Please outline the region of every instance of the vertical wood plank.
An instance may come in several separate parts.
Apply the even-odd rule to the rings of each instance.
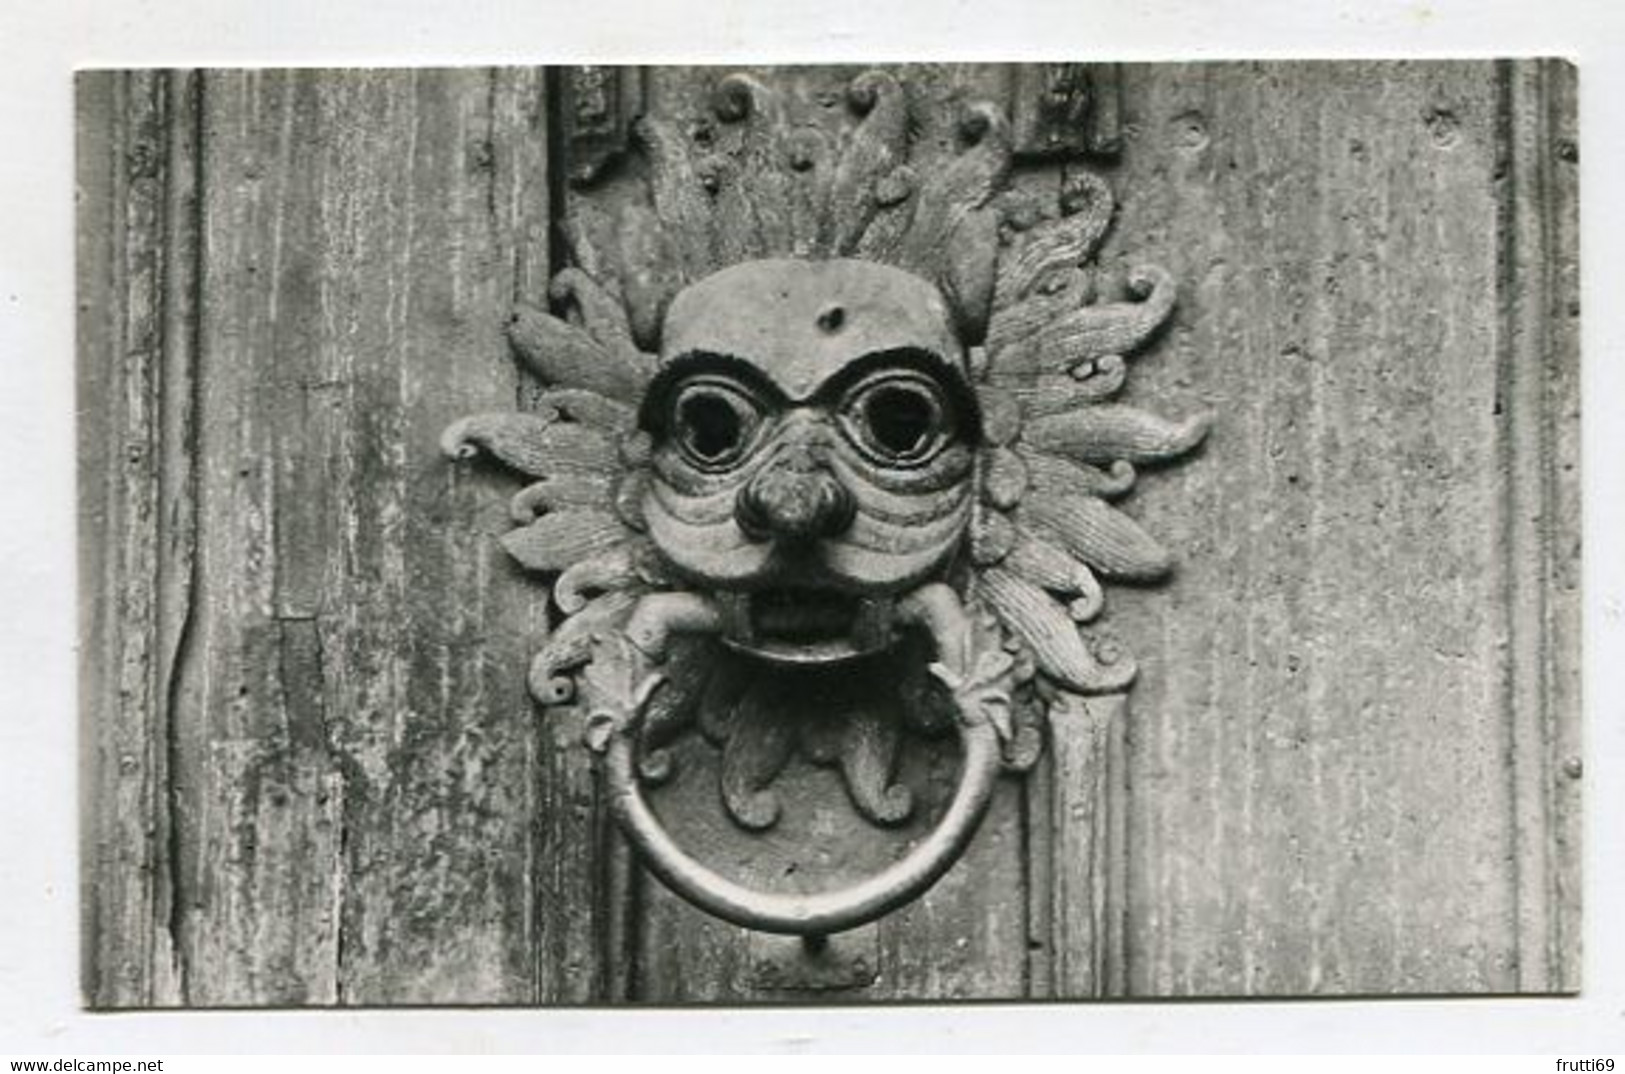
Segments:
[[[285,233],[291,206],[313,200],[317,177],[308,143],[297,138],[285,80],[274,75],[209,73],[204,87],[204,275],[207,298],[201,323],[199,643],[190,665],[194,686],[179,725],[185,764],[174,774],[181,799],[189,901],[184,927],[191,1002],[198,1005],[319,1004],[336,1002],[344,778],[331,754],[324,707],[331,670],[321,658],[319,629],[309,609],[284,616],[296,595],[278,600],[279,557],[296,555],[283,535],[301,519],[278,525],[279,494],[291,497],[300,478],[281,457],[289,436],[280,426],[303,426],[313,458],[325,457],[332,421],[326,413],[289,413],[318,343],[310,292],[291,297],[283,271],[288,246],[302,259],[306,236]],[[329,507],[316,480],[304,480],[295,507],[319,519]],[[306,523],[307,559],[320,564],[328,537]],[[279,572],[295,591],[302,567],[288,564]]]
[[[1584,741],[1581,678],[1583,654],[1581,414],[1580,295],[1579,87],[1577,67],[1565,61],[1543,62],[1551,166],[1548,187],[1550,230],[1548,242],[1549,301],[1546,308],[1549,371],[1545,413],[1549,426],[1547,465],[1551,504],[1548,526],[1549,567],[1546,575],[1551,611],[1545,650],[1549,664],[1547,703],[1549,748],[1559,771],[1548,838],[1554,843],[1555,930],[1552,939],[1556,969],[1546,986],[1554,990],[1577,993],[1582,985],[1583,802],[1581,792]]]
[[[1516,980],[1521,991],[1577,991],[1579,984],[1578,652],[1579,648],[1578,305],[1575,69],[1559,61],[1502,61],[1498,66],[1502,131],[1499,296],[1503,318],[1499,342],[1503,464],[1508,478],[1505,501],[1508,655],[1506,710],[1511,729],[1507,783],[1514,825],[1518,939]]]
[[[1114,624],[1142,658],[1129,734],[1128,988],[1135,995],[1510,991],[1518,986],[1513,834],[1507,793],[1508,733],[1501,681],[1507,658],[1496,377],[1496,82],[1493,64],[1384,63],[1129,67],[1123,99],[1133,137],[1125,148],[1120,223],[1103,261],[1163,263],[1181,283],[1181,308],[1161,346],[1140,360],[1127,397],[1179,415],[1214,405],[1218,421],[1203,456],[1164,475],[1149,475],[1135,507],[1181,563],[1173,584],[1152,594],[1118,594]]]
[[[1113,877],[1120,876],[1124,864],[1113,824],[1119,809],[1120,757],[1114,758],[1114,743],[1121,735],[1128,708],[1126,694],[1097,697],[1067,697],[1051,709],[1048,775],[1052,788],[1044,798],[1045,810],[1035,812],[1032,824],[1049,832],[1046,846],[1033,852],[1048,854],[1047,886],[1034,894],[1046,902],[1052,958],[1048,988],[1040,994],[1054,998],[1087,999],[1113,994],[1111,974],[1122,960],[1113,940],[1120,940],[1109,918],[1122,905],[1114,901]]]
[[[84,214],[80,246],[79,393],[81,580],[83,718],[88,732],[95,811],[86,857],[87,1001],[98,1008],[177,1003],[184,994],[184,976],[174,957],[175,888],[170,785],[175,664],[188,616],[192,540],[190,431],[194,357],[190,332],[193,293],[195,117],[189,78],[170,72],[88,73],[78,79],[80,206]]]
[[[190,884],[185,933],[193,1004],[532,1002],[538,993],[532,878],[535,734],[521,671],[540,610],[490,540],[503,529],[501,479],[447,465],[434,448],[441,428],[466,412],[513,407],[519,385],[501,330],[518,278],[534,271],[547,214],[546,183],[525,143],[542,125],[540,76],[455,72],[211,72],[205,92],[205,276],[209,301],[203,313],[200,635],[180,792],[186,797]]]

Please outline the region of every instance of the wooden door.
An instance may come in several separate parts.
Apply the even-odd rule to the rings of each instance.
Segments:
[[[967,857],[919,902],[840,941],[830,973],[807,972],[779,942],[704,917],[642,872],[611,830],[577,724],[540,718],[524,690],[525,664],[547,630],[546,595],[497,548],[510,489],[495,472],[447,464],[435,443],[452,419],[533,398],[503,336],[515,300],[541,301],[563,255],[553,226],[588,198],[560,157],[595,151],[560,74],[529,70],[85,73],[79,81],[81,585],[85,754],[85,996],[92,1007],[1153,997],[1574,990],[1578,982],[1578,397],[1574,70],[1559,63],[1130,65],[1119,72],[1116,157],[1026,159],[1014,182],[1041,189],[1084,167],[1108,178],[1120,208],[1098,262],[1106,279],[1155,262],[1180,283],[1174,323],[1135,363],[1128,398],[1176,414],[1215,412],[1210,442],[1188,464],[1145,475],[1130,509],[1172,549],[1180,569],[1166,586],[1111,591],[1111,625],[1141,657],[1133,692],[1057,709],[1041,763],[1024,778],[1007,777]],[[903,70],[920,99],[1010,95],[1012,69],[969,64]],[[644,72],[645,106],[697,118],[720,71]],[[815,113],[851,70],[758,70]],[[666,788],[666,813],[703,832],[717,805],[698,780]],[[904,760],[927,800],[953,781],[951,748]],[[856,826],[828,840],[857,863],[885,853],[895,839]],[[785,786],[821,818],[833,792],[811,769]]]

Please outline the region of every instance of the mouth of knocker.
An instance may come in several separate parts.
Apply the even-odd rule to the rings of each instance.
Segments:
[[[861,594],[831,585],[793,584],[717,594],[723,613],[722,641],[735,650],[773,662],[799,665],[840,663],[880,651],[894,642],[892,597]]]

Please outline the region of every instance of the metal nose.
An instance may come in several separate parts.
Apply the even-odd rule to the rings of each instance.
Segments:
[[[752,477],[735,499],[735,518],[743,533],[754,541],[779,540],[804,541],[838,536],[849,528],[855,515],[855,504],[851,493],[838,478],[806,451],[793,450],[784,452]]]

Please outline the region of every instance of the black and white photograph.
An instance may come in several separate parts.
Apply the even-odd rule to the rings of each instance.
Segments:
[[[1476,58],[421,66],[92,66],[74,76],[80,1002],[94,1010],[708,1006],[1572,996],[1586,988],[1581,703],[1580,66],[1560,57]]]

